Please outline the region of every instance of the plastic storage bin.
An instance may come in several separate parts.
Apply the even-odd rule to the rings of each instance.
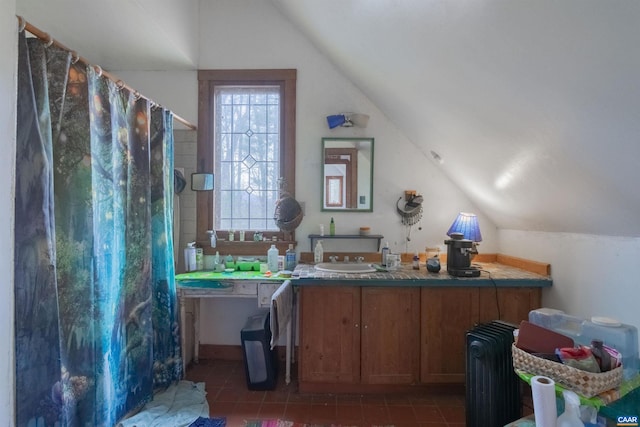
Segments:
[[[529,312],[529,322],[562,334],[571,338],[575,341],[578,341],[582,330],[582,324],[584,319],[574,316],[569,315],[560,310],[549,308],[540,308]]]
[[[637,327],[631,325],[623,324],[614,319],[599,317],[593,317],[589,320],[566,314],[562,311],[548,308],[542,308],[530,311],[529,316],[530,322],[565,335],[571,337],[576,344],[591,345],[592,339],[601,340],[604,344],[617,350],[622,355],[623,377],[626,381],[638,373],[639,366],[638,337]]]
[[[247,385],[250,390],[271,390],[275,388],[277,381],[277,356],[275,350],[270,350],[271,331],[270,328],[270,318],[269,311],[249,317],[244,327],[241,331],[241,337],[245,366]]]

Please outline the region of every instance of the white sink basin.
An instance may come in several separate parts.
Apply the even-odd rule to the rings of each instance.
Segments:
[[[376,269],[369,264],[363,263],[339,263],[320,263],[315,265],[315,269],[319,271],[338,273],[367,273],[376,272]]]

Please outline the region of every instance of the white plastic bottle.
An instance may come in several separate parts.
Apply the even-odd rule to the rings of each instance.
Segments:
[[[387,262],[386,258],[390,251],[388,242],[385,242],[385,244],[383,248],[382,247],[381,265],[386,268]]]
[[[267,262],[269,270],[273,273],[276,273],[278,270],[278,262],[279,252],[277,248],[273,243],[270,248],[267,252]]]
[[[314,249],[314,263],[317,264],[323,262],[324,253],[323,249],[322,242],[320,239],[316,244],[315,248]]]
[[[196,270],[196,251],[195,242],[190,242],[184,250],[185,266],[185,270],[188,272]]]
[[[579,408],[580,402],[578,395],[572,391],[568,390],[564,390],[563,395],[565,403],[565,410],[557,419],[556,427],[584,427],[584,423],[581,421]]]

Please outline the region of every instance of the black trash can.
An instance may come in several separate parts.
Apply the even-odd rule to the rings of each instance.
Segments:
[[[278,367],[276,351],[270,349],[271,332],[270,327],[270,314],[267,312],[249,317],[244,327],[241,331],[241,337],[244,360],[247,385],[250,390],[271,390],[275,388],[277,381],[277,369]]]

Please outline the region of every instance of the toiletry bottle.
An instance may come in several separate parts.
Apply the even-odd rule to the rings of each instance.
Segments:
[[[383,249],[382,247],[381,265],[384,267],[387,265],[386,258],[390,251],[388,242],[385,242]]]
[[[294,249],[293,248],[293,244],[289,244],[289,246],[285,254],[285,269],[291,271],[295,270],[296,262],[296,253]]]
[[[209,235],[210,241],[210,246],[213,248],[215,248],[217,243],[217,235],[215,230],[208,230],[207,233]]]
[[[200,271],[204,269],[204,255],[203,248],[196,248],[196,253],[195,257],[196,263],[196,270]]]
[[[267,262],[269,270],[273,273],[276,273],[278,270],[278,260],[279,252],[277,248],[273,243],[270,248],[267,252]]]
[[[188,272],[196,270],[196,251],[195,242],[189,242],[186,247],[184,251],[185,263],[185,270]]]
[[[334,219],[335,218],[331,217],[330,224],[330,235],[333,236],[335,235],[335,224]]]
[[[218,268],[218,264],[219,266],[221,262],[220,258],[219,251],[216,251],[216,253],[214,257],[214,269],[217,270]]]
[[[323,258],[324,254],[323,249],[322,242],[320,239],[316,244],[314,251],[314,263],[318,264],[319,263],[323,262]]]
[[[415,252],[412,261],[412,266],[413,270],[419,270],[419,256],[418,252]]]
[[[228,235],[228,241],[234,241],[234,232],[233,230],[229,230]]]
[[[324,236],[324,225],[322,224],[319,225],[320,231],[320,236]]]
[[[568,390],[564,390],[563,394],[565,405],[565,410],[557,419],[556,427],[584,427],[584,423],[580,420],[580,409],[579,411],[580,401],[578,396],[575,392]]]

